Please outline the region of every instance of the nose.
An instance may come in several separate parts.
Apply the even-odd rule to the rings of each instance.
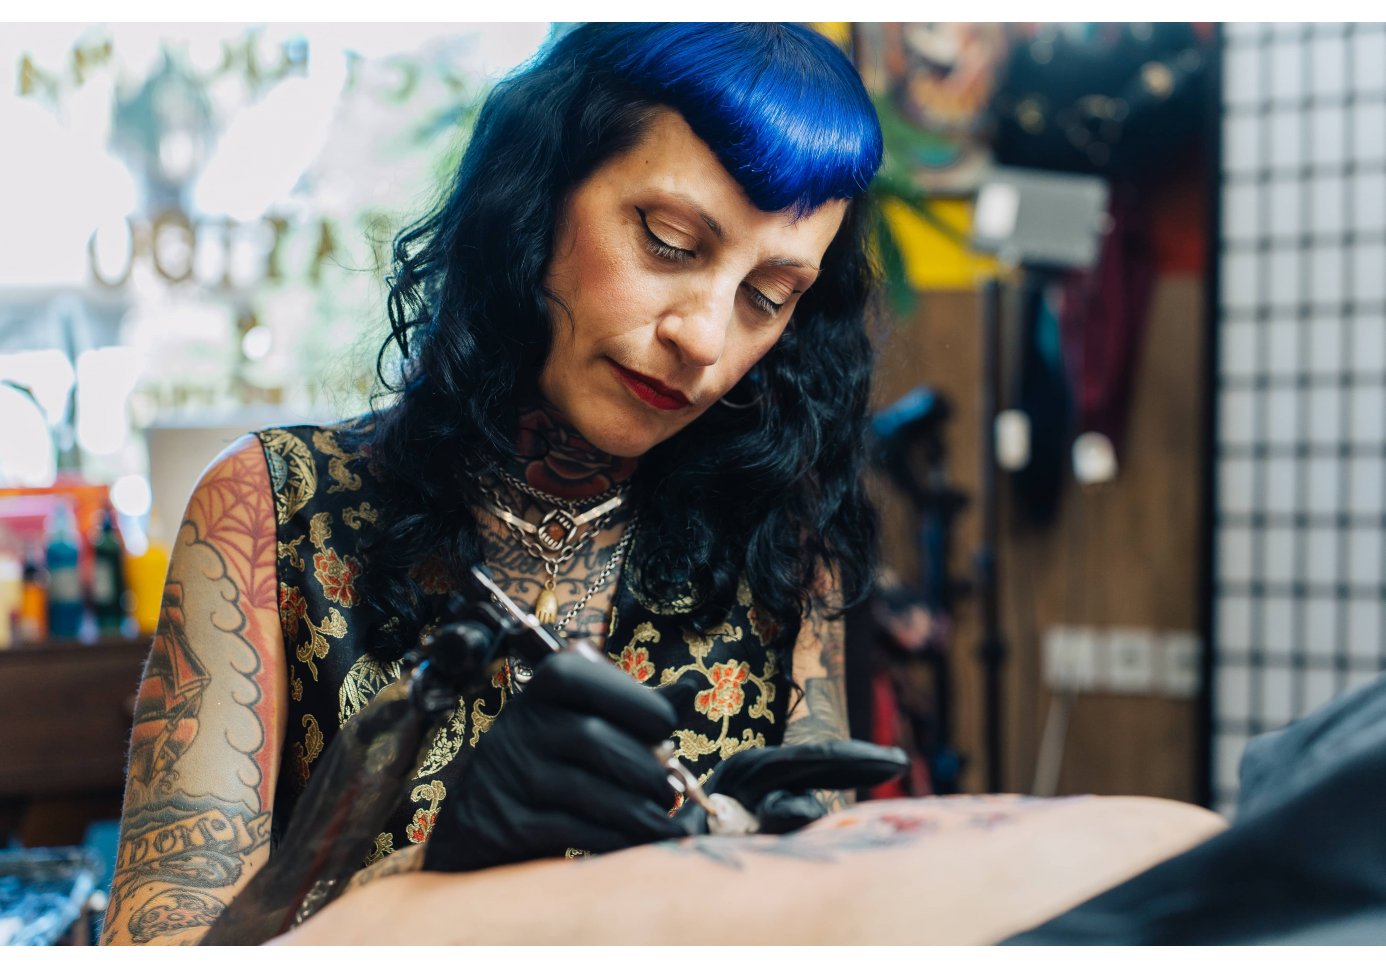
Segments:
[[[658,337],[677,352],[681,361],[689,366],[706,367],[716,364],[720,359],[724,350],[734,307],[734,290],[728,295],[724,286],[690,290],[661,316],[657,329]]]

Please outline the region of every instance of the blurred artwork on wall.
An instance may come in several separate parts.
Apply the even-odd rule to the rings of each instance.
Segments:
[[[893,147],[903,145],[919,188],[930,196],[972,195],[990,158],[985,128],[987,110],[1008,51],[1004,25],[993,23],[859,23],[852,26],[853,56],[874,99]]]

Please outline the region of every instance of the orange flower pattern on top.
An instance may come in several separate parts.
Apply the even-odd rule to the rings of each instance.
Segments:
[[[436,822],[436,813],[429,812],[423,809],[419,809],[415,813],[413,820],[407,830],[408,839],[415,844],[425,842],[431,834]]]
[[[655,673],[655,667],[649,659],[649,652],[647,648],[628,645],[623,650],[617,662],[618,666],[633,678],[636,682],[643,683],[650,679]]]
[[[348,607],[352,606],[356,603],[355,580],[360,572],[360,562],[352,556],[338,557],[336,550],[328,549],[313,556],[315,576],[322,586],[325,597],[330,601]]]
[[[278,428],[258,434],[270,465],[276,512],[279,609],[288,666],[290,707],[274,810],[274,839],[282,838],[306,783],[339,730],[380,690],[402,673],[396,664],[376,662],[367,683],[362,677],[371,638],[362,612],[358,581],[367,562],[361,550],[388,516],[376,473],[365,454],[348,446],[347,426]],[[699,634],[688,625],[691,601],[648,602],[640,598],[622,570],[617,577],[606,644],[609,658],[636,681],[652,688],[667,685],[679,719],[672,734],[680,756],[696,776],[705,777],[718,762],[744,749],[782,742],[790,689],[780,656],[787,658],[797,632],[797,622],[780,629],[762,619],[744,582],[739,584],[723,625]],[[414,786],[405,787],[376,844],[420,843],[431,836],[443,800],[456,784],[475,750],[507,705],[509,681],[503,673],[465,695],[445,728],[426,740]],[[424,616],[417,634],[441,620],[453,583],[444,568],[426,561],[417,566]],[[388,851],[372,849],[367,864]],[[630,565],[639,560],[637,543]]]
[[[699,692],[695,698],[695,708],[709,718],[716,720],[739,713],[744,706],[745,696],[741,685],[746,682],[750,674],[749,665],[743,661],[719,663],[711,667],[708,672],[713,687]]]
[[[406,829],[406,835],[409,841],[416,844],[426,841],[434,829],[442,800],[446,797],[446,789],[440,781],[434,780],[429,783],[416,786],[411,792],[410,799],[413,803],[428,800],[428,806],[415,811],[411,822]]]
[[[305,619],[307,611],[307,604],[297,588],[287,585],[280,585],[279,612],[282,630],[286,642],[292,641],[297,638],[301,621]]]

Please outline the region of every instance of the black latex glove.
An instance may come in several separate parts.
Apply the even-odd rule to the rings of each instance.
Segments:
[[[685,830],[668,816],[676,796],[651,748],[668,738],[677,721],[668,699],[640,684],[611,664],[593,662],[575,653],[559,653],[542,662],[524,692],[510,699],[503,714],[479,741],[469,764],[444,802],[428,844],[425,869],[446,871],[469,870],[562,854],[567,847],[603,852],[685,835]]]
[[[827,814],[827,809],[811,790],[845,790],[873,786],[897,777],[908,768],[908,757],[903,751],[856,740],[833,740],[814,743],[747,749],[720,763],[703,785],[704,792],[731,796],[757,817],[761,833],[784,833],[796,830]],[[698,834],[708,833],[707,812],[690,801],[677,814],[687,833]]]

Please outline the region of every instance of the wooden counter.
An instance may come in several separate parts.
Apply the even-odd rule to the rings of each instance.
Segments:
[[[150,641],[143,637],[136,639],[104,639],[91,644],[65,642],[0,650],[0,800],[69,795],[122,788],[134,699]]]

